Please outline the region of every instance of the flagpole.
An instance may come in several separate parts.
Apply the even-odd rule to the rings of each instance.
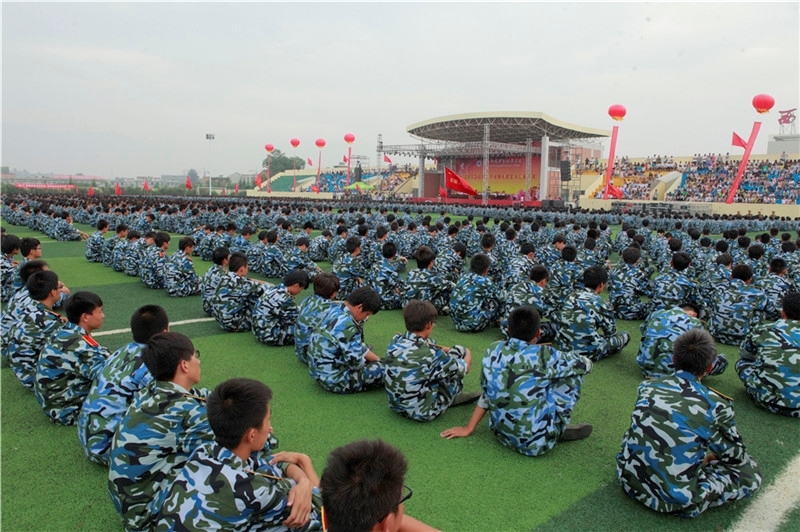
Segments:
[[[348,145],[348,152],[347,169],[346,182],[346,186],[349,186],[350,182],[351,163],[352,151],[352,147]]]
[[[619,126],[618,125],[614,125],[612,130],[612,134],[610,148],[609,158],[606,171],[604,197],[602,198],[608,200],[610,182],[613,169],[616,145]]]
[[[762,123],[756,120],[753,125],[750,136],[745,146],[745,150],[743,155],[735,178],[730,191],[726,199],[726,204],[730,204],[734,201],[737,190],[738,191],[741,179],[745,170],[756,139]]]

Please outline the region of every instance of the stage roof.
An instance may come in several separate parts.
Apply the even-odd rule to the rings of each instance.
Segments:
[[[444,116],[409,125],[406,132],[417,137],[428,140],[463,142],[483,142],[484,124],[490,124],[490,140],[494,142],[525,144],[527,137],[536,141],[546,134],[552,140],[571,140],[610,137],[611,131],[583,127],[554,119],[543,113],[535,112],[484,112]]]

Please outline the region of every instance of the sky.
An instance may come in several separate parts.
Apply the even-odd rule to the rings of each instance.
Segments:
[[[778,133],[777,110],[797,108],[800,101],[800,16],[797,3],[210,3],[14,3],[0,2],[2,18],[2,165],[33,172],[80,173],[108,178],[183,174],[190,168],[216,175],[260,170],[267,142],[292,155],[290,138],[300,138],[297,156],[319,160],[315,139],[324,138],[323,166],[339,162],[347,151],[344,134],[354,133],[353,153],[375,159],[378,133],[386,144],[419,144],[406,130],[410,124],[446,115],[481,112],[542,112],[558,120],[607,131],[615,124],[606,113],[611,104],[623,104],[629,113],[620,125],[617,155],[634,156],[740,152],[730,144],[732,131],[746,139],[756,119],[764,122],[753,154],[766,153],[768,135]],[[777,103],[771,113],[761,116],[752,108],[752,97],[760,92],[772,95]],[[396,157],[394,162],[418,162]]]

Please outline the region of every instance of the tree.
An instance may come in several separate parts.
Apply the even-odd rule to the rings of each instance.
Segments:
[[[270,156],[269,161],[270,177],[285,171],[293,169],[293,160],[297,170],[303,169],[305,166],[305,162],[299,157],[288,157],[280,149],[275,149]],[[266,169],[268,164],[267,158],[265,158],[262,163],[262,167]]]

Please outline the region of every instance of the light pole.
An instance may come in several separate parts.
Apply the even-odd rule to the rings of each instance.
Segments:
[[[211,182],[212,184],[211,174],[209,170],[208,174],[209,182],[209,196],[211,196],[212,194],[211,190],[212,188]],[[206,136],[206,140],[211,141],[215,140],[215,134],[211,133],[207,133]],[[210,148],[211,144],[209,142],[209,163],[210,161]]]

